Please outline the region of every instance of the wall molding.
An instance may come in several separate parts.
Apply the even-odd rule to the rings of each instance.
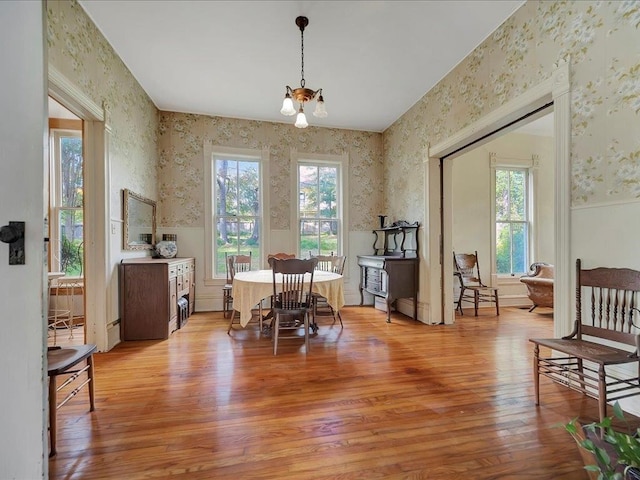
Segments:
[[[57,101],[64,104],[65,107],[81,118],[87,120],[105,121],[104,107],[96,103],[58,70],[53,65],[48,64],[49,95]]]

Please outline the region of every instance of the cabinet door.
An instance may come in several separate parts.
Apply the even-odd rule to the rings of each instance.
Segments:
[[[169,281],[169,297],[170,315],[170,319],[177,318],[177,278],[170,278]]]
[[[169,334],[178,329],[178,319],[177,302],[178,298],[177,291],[177,277],[169,278],[169,309],[170,315],[168,329]]]
[[[167,299],[167,271],[165,265],[143,264],[127,264],[121,266],[121,303],[122,335],[124,340],[166,339],[168,335],[167,323],[169,319],[169,303]]]

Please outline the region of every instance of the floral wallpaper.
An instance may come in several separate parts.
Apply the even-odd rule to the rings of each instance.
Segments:
[[[204,146],[207,141],[219,146],[257,149],[268,148],[270,153],[270,228],[286,230],[290,228],[290,152],[293,147],[300,153],[339,154],[348,153],[350,165],[349,178],[350,199],[348,198],[350,230],[371,230],[382,207],[382,137],[381,133],[310,127],[301,131],[290,124],[265,122],[169,112],[161,112],[159,126],[159,226],[182,227],[203,227],[205,223],[204,214]]]
[[[105,105],[108,111],[110,129],[109,145],[111,188],[110,197],[113,217],[119,218],[122,207],[121,192],[124,187],[151,199],[157,198],[157,153],[156,149],[158,116],[156,107],[81,7],[76,1],[62,0],[47,0],[47,10],[48,62],[81,90],[98,105]]]
[[[293,146],[300,152],[332,154],[349,153],[350,162],[350,230],[368,230],[375,226],[376,217],[382,210],[391,218],[424,219],[425,193],[424,177],[414,173],[423,170],[429,143],[433,146],[549,77],[558,61],[569,57],[571,66],[572,102],[572,201],[574,205],[600,204],[638,201],[640,193],[640,0],[602,1],[528,1],[383,134],[311,127],[302,131],[285,124],[162,112],[158,113],[148,97],[76,1],[52,0],[47,2],[49,62],[99,104],[105,103],[110,113],[110,151],[113,206],[120,208],[119,191],[123,186],[159,201],[159,226],[204,226],[203,146],[205,142],[234,147],[269,148],[271,156],[271,229],[289,229],[289,152]]]
[[[408,173],[422,168],[428,152],[428,144],[435,145],[551,76],[555,62],[570,58],[572,97],[572,139],[571,152],[573,205],[628,202],[640,200],[640,0],[624,0],[618,1],[530,1],[524,5],[384,133],[386,210],[394,217],[422,218],[424,214],[424,179]],[[410,193],[404,195],[389,195],[398,191]]]

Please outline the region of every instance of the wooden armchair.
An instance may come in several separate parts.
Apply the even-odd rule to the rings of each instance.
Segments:
[[[520,278],[520,282],[524,283],[527,287],[528,291],[528,296],[533,304],[529,311],[530,312],[539,306],[554,308],[554,266],[546,263],[538,262],[540,263],[533,263],[530,267],[530,273]]]

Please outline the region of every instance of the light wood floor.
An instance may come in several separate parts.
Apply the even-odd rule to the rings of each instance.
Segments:
[[[590,421],[597,419],[597,402],[541,378],[542,404],[536,408],[533,397],[531,337],[553,336],[551,316],[503,307],[500,318],[483,309],[480,317],[460,316],[454,326],[428,326],[396,313],[387,325],[385,314],[370,307],[350,307],[343,309],[344,330],[322,318],[319,333],[311,341],[311,352],[305,355],[301,341],[283,341],[275,358],[268,338],[258,336],[255,326],[226,335],[227,323],[220,313],[197,313],[167,341],[123,342],[110,352],[96,355],[96,411],[89,414],[86,390],[58,411],[58,455],[49,462],[51,479],[283,479],[587,479],[575,442],[558,424],[577,416]]]

